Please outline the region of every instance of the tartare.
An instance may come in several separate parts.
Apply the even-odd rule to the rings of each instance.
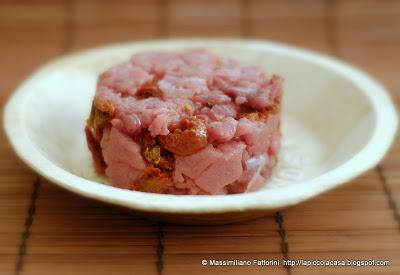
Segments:
[[[105,175],[115,187],[139,191],[169,194],[194,195],[216,195],[241,193],[258,190],[265,184],[277,162],[281,136],[280,125],[280,112],[282,93],[282,79],[276,75],[268,77],[261,67],[242,63],[236,60],[224,59],[204,49],[194,49],[183,53],[159,52],[143,52],[136,54],[129,60],[113,67],[101,74],[98,79],[96,92],[85,130],[88,146],[92,154],[95,170]]]

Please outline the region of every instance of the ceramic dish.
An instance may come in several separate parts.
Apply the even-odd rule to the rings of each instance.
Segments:
[[[77,194],[138,212],[149,217],[182,223],[224,223],[247,219],[299,203],[341,185],[376,165],[383,157],[394,138],[397,126],[397,116],[393,105],[385,89],[367,75],[352,67],[334,59],[284,45],[253,40],[209,39],[182,39],[153,41],[116,45],[73,54],[56,60],[40,69],[20,86],[13,95],[5,108],[4,123],[5,129],[11,143],[18,155],[37,172],[56,184]],[[145,193],[120,189],[107,185],[107,181],[94,173],[83,130],[88,116],[98,74],[111,66],[127,59],[134,53],[145,50],[178,51],[202,46],[223,57],[230,57],[263,66],[268,74],[277,73],[285,78],[282,117],[283,137],[279,163],[272,177],[261,191],[245,194],[221,196],[182,196]]]

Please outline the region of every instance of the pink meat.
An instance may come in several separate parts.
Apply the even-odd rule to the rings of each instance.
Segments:
[[[106,169],[106,175],[111,179],[114,186],[119,188],[128,189],[133,182],[141,177],[144,171],[136,169],[123,162],[116,162],[114,163],[110,163]]]
[[[215,139],[216,141],[221,142],[226,142],[230,140],[234,137],[238,123],[236,120],[231,117],[227,117],[221,121],[217,121],[209,123],[208,132],[209,136]]]
[[[282,92],[281,88],[282,84],[282,80],[278,77],[274,75],[268,83],[266,87],[261,90],[258,91],[255,95],[250,98],[249,99],[249,104],[253,107],[257,109],[261,109],[266,107],[273,106],[275,103],[276,98],[280,97]]]
[[[176,159],[175,178],[176,181],[181,181],[184,179],[183,175],[193,179],[196,184],[202,189],[212,194],[215,194],[219,192],[227,185],[231,184],[241,176],[243,171],[242,160],[243,152],[246,146],[241,142],[229,142],[220,145],[217,149],[210,145],[209,146],[197,153],[186,157],[180,157]]]
[[[158,84],[160,89],[163,93],[163,99],[187,98],[191,98],[194,94],[199,93],[204,93],[208,92],[207,82],[202,78],[196,77],[183,77],[185,78],[174,76],[165,76]]]
[[[200,174],[199,177],[195,178],[195,182],[199,187],[208,192],[212,194],[216,194],[222,190],[226,186],[233,183],[238,179],[239,179],[243,172],[242,161],[243,152],[246,147],[244,143],[240,142],[229,142],[219,145],[218,149],[221,153],[221,157]]]
[[[153,80],[153,76],[141,68],[137,66],[133,66],[129,63],[123,63],[114,67],[102,74],[99,78],[98,87],[107,87],[119,93],[124,94],[135,95],[137,89],[141,87],[145,84]]]
[[[196,153],[189,156],[183,157],[176,157],[174,176],[174,179],[179,182],[181,182],[184,180],[183,175],[185,175],[193,179],[198,178],[203,171],[210,166],[219,159],[222,155],[222,153],[214,148],[210,143],[207,147]]]
[[[196,93],[192,98],[193,102],[212,106],[218,104],[222,104],[231,102],[231,98],[225,94],[221,91],[217,90],[212,90],[214,91],[209,91],[200,93]]]
[[[146,166],[146,164],[140,152],[140,146],[130,138],[112,126],[111,130],[107,129],[103,132],[103,137],[101,141],[101,146],[104,159],[107,165],[106,174],[115,185],[125,188],[135,179],[139,176],[141,172]]]
[[[223,104],[217,104],[213,105],[210,111],[210,117],[215,120],[220,120],[226,118],[226,117],[235,118],[237,114],[237,106],[231,102]]]
[[[277,76],[268,77],[261,67],[244,64],[238,61],[223,59],[203,49],[195,49],[183,53],[145,52],[136,54],[128,61],[115,66],[100,75],[98,80],[94,106],[111,117],[104,127],[100,144],[102,156],[106,165],[105,172],[115,186],[122,188],[139,188],[134,183],[146,176],[146,168],[155,168],[144,155],[140,137],[144,132],[156,141],[171,137],[184,121],[196,120],[205,126],[198,131],[205,131],[204,145],[195,147],[203,141],[195,136],[188,135],[189,147],[193,144],[196,151],[187,155],[178,152],[172,153],[173,169],[168,171],[173,185],[165,192],[175,194],[224,194],[248,192],[259,189],[270,175],[277,161],[281,135],[279,110],[282,93],[282,79]],[[252,113],[268,114],[261,119],[251,115]],[[101,110],[102,106],[112,106],[111,111]],[[175,142],[182,144],[177,133]],[[163,150],[173,150],[173,146]]]
[[[279,136],[273,136],[275,129],[279,128],[279,117],[276,115],[271,115],[270,119],[266,123],[260,122],[251,121],[246,118],[242,118],[238,121],[237,130],[235,136],[240,138],[245,141],[248,146],[247,150],[251,156],[256,155],[263,154],[267,153],[270,148],[276,154],[279,145],[276,140]]]

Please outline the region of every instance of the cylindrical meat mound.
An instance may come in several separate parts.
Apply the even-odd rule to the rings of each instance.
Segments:
[[[261,68],[236,61],[223,59],[203,49],[196,49],[182,53],[143,52],[135,55],[128,61],[113,67],[99,76],[90,116],[85,130],[89,149],[92,154],[95,168],[98,173],[104,173],[115,187],[147,192],[171,194],[232,194],[258,190],[270,176],[273,168],[276,164],[280,141],[280,110],[282,91],[282,79],[277,76],[267,77]]]

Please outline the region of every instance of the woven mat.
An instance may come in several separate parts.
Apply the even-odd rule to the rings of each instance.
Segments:
[[[2,130],[0,137],[0,274],[189,274],[225,273],[244,274],[259,274],[269,272],[276,274],[400,274],[400,142],[398,138],[389,155],[380,165],[347,185],[292,208],[261,219],[233,225],[205,227],[164,225],[144,220],[61,190],[37,175],[23,164],[13,153]],[[39,65],[64,53],[102,44],[162,37],[183,36],[227,36],[269,39],[284,42],[337,56],[368,71],[389,88],[396,103],[400,105],[400,1],[394,0],[339,0],[261,1],[218,0],[100,1],[3,0],[0,4],[0,55],[1,65],[0,98],[2,106],[12,90]],[[378,259],[390,261],[390,266],[354,267],[292,266],[202,266],[201,259],[241,259],[246,260],[321,259]]]

